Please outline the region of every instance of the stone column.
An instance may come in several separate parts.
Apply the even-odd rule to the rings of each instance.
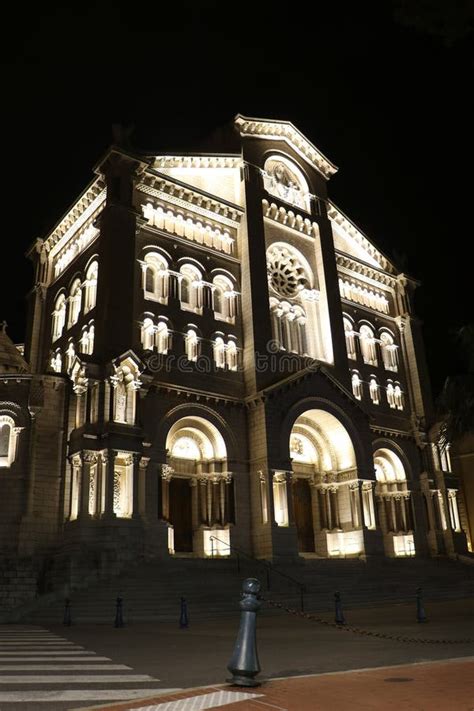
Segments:
[[[142,517],[146,517],[146,473],[148,465],[150,460],[148,457],[141,456],[139,460],[139,479],[138,490],[139,508],[139,512]],[[157,508],[161,516],[161,490],[158,491],[160,495],[158,500],[158,504]]]
[[[132,497],[132,518],[136,519],[141,517],[139,497],[140,471],[140,462],[142,457],[140,453],[132,453],[133,467]]]
[[[107,518],[115,518],[114,505],[114,491],[115,469],[115,461],[117,454],[116,450],[108,449],[105,461],[106,468],[105,485],[105,507],[104,516]]]
[[[85,519],[89,517],[90,488],[91,480],[91,473],[92,467],[97,461],[97,456],[95,452],[86,450],[81,453],[82,462],[81,483],[80,492],[79,515],[80,519]]]

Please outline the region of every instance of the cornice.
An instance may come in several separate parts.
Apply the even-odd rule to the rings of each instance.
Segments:
[[[327,212],[329,219],[337,224],[350,238],[355,240],[361,247],[369,253],[371,257],[379,263],[381,269],[391,274],[396,274],[396,270],[394,266],[386,256],[381,251],[377,249],[367,237],[331,200],[327,200]]]
[[[220,168],[233,169],[240,168],[242,164],[242,160],[240,156],[234,155],[211,154],[203,155],[193,155],[188,154],[184,155],[163,155],[155,157],[153,166],[155,169],[188,168]]]
[[[234,228],[238,227],[241,217],[244,212],[243,208],[239,206],[207,193],[155,171],[147,171],[135,188],[139,191],[183,208],[188,209],[207,218],[214,219]]]
[[[235,123],[239,131],[241,136],[257,138],[263,138],[267,140],[277,140],[286,142],[293,150],[323,175],[324,178],[328,179],[337,172],[338,168],[321,152],[290,122],[245,117],[239,114],[235,119]]]
[[[337,250],[335,250],[336,262],[337,266],[359,275],[366,277],[372,280],[376,283],[395,290],[397,285],[397,278],[386,272],[381,269],[378,269],[364,262],[357,260],[351,256]]]
[[[79,230],[104,207],[106,196],[105,182],[100,176],[90,184],[79,198],[66,213],[43,241],[42,247],[49,253],[56,251],[63,247],[70,238]]]

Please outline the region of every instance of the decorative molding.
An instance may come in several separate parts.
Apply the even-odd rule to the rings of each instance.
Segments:
[[[155,159],[154,167],[158,169],[185,168],[231,168],[236,169],[241,167],[242,161],[240,157],[236,156],[215,155],[199,156],[167,156],[156,156]]]
[[[147,174],[144,178],[136,187],[138,191],[181,208],[189,210],[206,218],[214,220],[233,228],[237,228],[244,210],[237,205],[228,204],[210,196],[204,195],[191,187],[177,184],[168,178],[158,174]]]
[[[286,142],[294,151],[315,168],[327,179],[328,179],[338,171],[337,167],[328,159],[295,127],[289,122],[282,122],[250,118],[239,115],[234,119],[241,136],[263,138],[267,140],[277,140]]]
[[[314,239],[319,236],[319,227],[317,223],[312,221],[308,218],[303,216],[299,213],[289,210],[282,206],[277,206],[275,202],[270,203],[267,199],[262,199],[262,207],[264,217],[272,220],[284,226],[310,238]]]
[[[382,285],[390,289],[395,290],[398,281],[393,277],[385,272],[362,262],[358,261],[352,257],[346,254],[336,250],[335,252],[337,269],[341,276],[346,274],[349,276],[360,275],[374,282],[377,286]]]
[[[105,206],[106,192],[105,181],[101,178],[97,178],[85,191],[42,243],[41,249],[49,253],[56,251],[66,244],[68,240]]]
[[[391,274],[396,274],[396,270],[394,266],[371,242],[355,225],[332,201],[328,200],[327,205],[328,216],[330,220],[336,223],[345,233],[347,237],[355,241],[361,247],[380,265],[381,269]]]
[[[227,254],[233,255],[235,239],[226,229],[222,230],[215,224],[204,224],[188,213],[184,214],[169,209],[160,205],[156,207],[151,203],[141,205],[147,226],[151,226],[182,238]]]

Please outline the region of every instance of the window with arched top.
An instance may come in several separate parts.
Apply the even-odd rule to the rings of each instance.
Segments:
[[[153,322],[151,318],[145,318],[142,324],[141,331],[141,342],[144,350],[152,350],[154,346],[154,326]]]
[[[222,337],[219,336],[214,339],[213,346],[213,350],[214,362],[217,368],[225,368],[226,362],[225,346],[224,341]]]
[[[56,351],[52,353],[50,361],[50,367],[54,372],[59,373],[62,371],[62,357],[61,352],[58,348]]]
[[[352,388],[355,399],[361,400],[363,392],[362,387],[362,382],[358,373],[353,371],[351,380],[352,384]]]
[[[155,334],[155,342],[158,353],[167,354],[170,346],[170,334],[169,329],[166,323],[162,321],[160,321],[157,326]]]
[[[93,322],[92,322],[83,329],[80,341],[80,349],[83,354],[89,355],[93,355],[94,346],[94,342],[95,330]]]
[[[238,367],[238,350],[235,341],[230,340],[227,344],[226,351],[226,361],[228,369],[232,371],[236,371]]]
[[[400,410],[403,410],[404,403],[403,402],[403,393],[399,384],[397,382],[394,386],[393,395],[394,397],[395,407]]]
[[[373,330],[367,325],[364,324],[360,326],[359,332],[361,351],[364,363],[375,366],[377,366],[377,356],[376,343]]]
[[[53,342],[62,336],[64,329],[66,318],[66,298],[63,292],[55,300],[54,310],[52,316],[52,338]]]
[[[386,388],[386,393],[387,401],[390,407],[390,408],[394,409],[397,407],[395,398],[395,394],[394,387],[392,382],[388,381]]]
[[[193,265],[189,264],[185,264],[180,267],[179,283],[180,301],[182,310],[192,311],[196,313],[202,313],[203,297],[203,285],[201,272]]]
[[[65,362],[66,370],[69,371],[72,367],[74,360],[76,354],[75,351],[74,343],[71,341],[69,341],[65,356]]]
[[[69,306],[68,327],[75,325],[78,321],[80,314],[81,310],[82,296],[82,291],[80,279],[76,279],[73,283],[70,290],[69,299]]]
[[[17,452],[18,436],[21,428],[16,427],[14,420],[9,415],[0,415],[0,468],[9,468],[14,463]]]
[[[375,376],[371,376],[369,382],[369,391],[372,402],[376,405],[379,405],[380,401],[380,389],[377,380]]]
[[[307,182],[301,170],[294,162],[283,156],[277,155],[273,155],[266,160],[264,166],[264,188],[270,194],[286,202],[310,212],[310,194]]]
[[[194,329],[189,329],[186,334],[185,339],[185,347],[187,359],[190,361],[196,361],[198,357],[199,353],[199,342],[197,334]]]
[[[84,283],[84,313],[87,313],[96,306],[98,275],[98,262],[94,261],[89,266],[86,273],[86,279]]]
[[[156,301],[163,304],[167,304],[169,293],[169,270],[168,263],[164,256],[156,252],[150,252],[145,255],[143,262],[141,262],[142,270],[144,295],[145,299]]]
[[[383,331],[380,335],[380,340],[383,364],[385,369],[395,372],[398,372],[398,346],[394,343],[394,339],[392,335],[386,331]]]
[[[214,317],[218,320],[225,321],[231,323],[235,323],[235,305],[236,295],[231,280],[227,277],[223,275],[218,275],[213,278],[213,305]]]
[[[356,352],[355,337],[355,332],[352,323],[349,318],[345,317],[344,316],[343,321],[345,338],[347,354],[348,358],[355,360],[357,356]]]

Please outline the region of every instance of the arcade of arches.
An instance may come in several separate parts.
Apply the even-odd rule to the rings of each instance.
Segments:
[[[402,459],[389,448],[378,448],[374,455],[374,478],[365,480],[359,477],[354,446],[349,433],[337,417],[321,409],[309,409],[297,418],[291,431],[289,449],[292,471],[272,471],[271,492],[267,489],[266,476],[260,471],[260,512],[262,525],[296,528],[299,553],[306,556],[337,557],[359,556],[365,553],[365,532],[380,530],[383,536],[386,555],[409,556],[415,553],[413,534],[414,520],[411,498]],[[220,430],[203,416],[188,416],[180,419],[170,427],[166,439],[167,461],[161,468],[161,511],[163,519],[168,522],[168,547],[171,554],[191,554],[199,556],[229,556],[234,522],[234,477],[228,470],[226,445]]]

